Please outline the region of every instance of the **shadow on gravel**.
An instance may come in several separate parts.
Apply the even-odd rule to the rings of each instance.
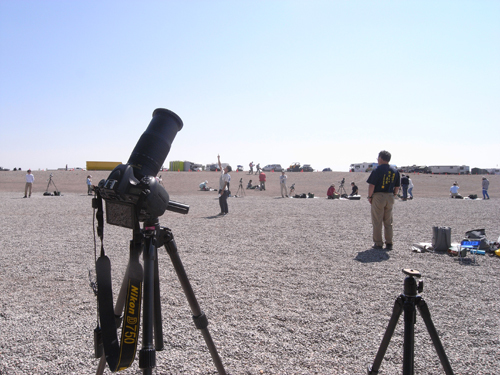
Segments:
[[[218,215],[210,216],[205,217],[205,219],[215,219],[224,217],[224,216],[217,214]]]
[[[371,248],[370,249],[363,251],[359,252],[355,258],[353,259],[363,263],[380,262],[388,260],[390,258],[389,255],[386,250],[379,250]]]

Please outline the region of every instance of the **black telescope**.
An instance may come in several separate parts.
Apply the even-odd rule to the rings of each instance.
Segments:
[[[173,141],[178,131],[182,129],[183,123],[180,117],[176,114],[168,109],[158,108],[153,113],[153,117],[148,127],[140,138],[131,154],[127,164],[131,165],[134,170],[134,174],[139,180],[145,176],[156,176],[163,164],[170,150]]]

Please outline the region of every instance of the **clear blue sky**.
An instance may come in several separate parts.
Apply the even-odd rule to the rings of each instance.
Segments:
[[[204,164],[216,161],[219,152],[223,162],[248,166],[248,162],[288,165],[293,162],[309,163],[316,169],[327,167],[346,172],[351,163],[374,161],[380,149],[390,150],[396,165],[462,165],[489,168],[499,165],[500,113],[500,1],[162,1],[0,0],[0,166],[38,169],[85,166],[87,160],[119,161],[125,163],[139,138],[148,125],[154,108],[163,107],[178,113],[185,125],[177,135],[166,161],[185,160]]]

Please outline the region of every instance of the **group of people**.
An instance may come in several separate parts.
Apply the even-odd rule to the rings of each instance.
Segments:
[[[405,201],[409,199],[413,199],[413,195],[412,192],[414,187],[413,183],[411,179],[408,175],[402,174],[401,177],[401,185],[403,192],[402,200]]]
[[[335,184],[331,184],[331,185],[327,191],[327,198],[330,199],[340,199],[341,195],[340,193],[336,191],[335,186]],[[352,190],[351,194],[349,194],[350,197],[357,196],[358,194],[358,188],[355,182],[351,182],[351,186]],[[341,187],[343,183],[342,181],[341,185]]]
[[[485,200],[490,199],[488,192],[489,185],[489,181],[486,177],[482,177],[482,191],[483,199]],[[459,193],[459,188],[460,188],[457,182],[455,181],[450,188],[450,197],[453,198],[462,198],[462,197]]]
[[[253,162],[253,161],[249,163],[249,174],[253,174],[253,167],[255,166]],[[255,174],[260,174],[262,170],[261,169],[260,164],[259,162],[256,166],[256,170]]]

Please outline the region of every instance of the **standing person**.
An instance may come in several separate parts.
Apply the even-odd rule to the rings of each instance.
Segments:
[[[409,184],[408,187],[408,191],[409,199],[411,200],[413,199],[413,195],[412,190],[413,192],[414,185],[410,177],[408,177]]]
[[[457,182],[454,182],[452,186],[450,188],[450,194],[451,198],[456,198],[459,194],[458,195],[459,187]]]
[[[223,170],[220,160],[220,155],[218,155],[218,161],[219,169],[221,170],[221,174],[219,182],[219,202],[221,210],[220,215],[228,215],[228,208],[227,199],[229,195],[229,187],[230,177],[229,172],[233,169],[228,165]]]
[[[25,190],[25,194],[23,198],[31,197],[32,190],[32,186],[34,182],[35,179],[33,173],[32,175],[31,169],[28,169],[27,173],[25,177],[26,179]]]
[[[285,170],[282,170],[282,174],[280,177],[280,185],[282,198],[286,197],[284,196],[288,197],[287,187],[286,183],[287,179],[287,175],[285,175]]]
[[[265,174],[262,170],[259,175],[260,186],[260,190],[265,190],[266,175]]]
[[[482,189],[483,199],[490,199],[488,192],[489,184],[489,180],[485,177],[483,177],[482,180]]]
[[[93,176],[89,175],[87,177],[86,184],[87,182],[88,192],[87,190],[88,195],[92,195],[93,194],[92,191],[93,190],[92,187],[92,183],[91,179],[92,177]]]
[[[404,174],[402,174],[401,179],[401,185],[403,192],[403,201],[406,201],[408,196],[409,178]]]
[[[398,171],[393,167],[389,165],[391,159],[391,155],[388,151],[382,150],[378,156],[378,165],[371,173],[367,181],[369,185],[368,199],[371,205],[371,214],[373,229],[373,233],[374,249],[382,249],[384,243],[382,237],[382,225],[384,228],[385,242],[387,250],[393,250],[393,217],[392,213],[394,202],[400,186],[400,176]]]
[[[253,161],[249,163],[249,174],[253,174],[253,165],[254,167]]]

